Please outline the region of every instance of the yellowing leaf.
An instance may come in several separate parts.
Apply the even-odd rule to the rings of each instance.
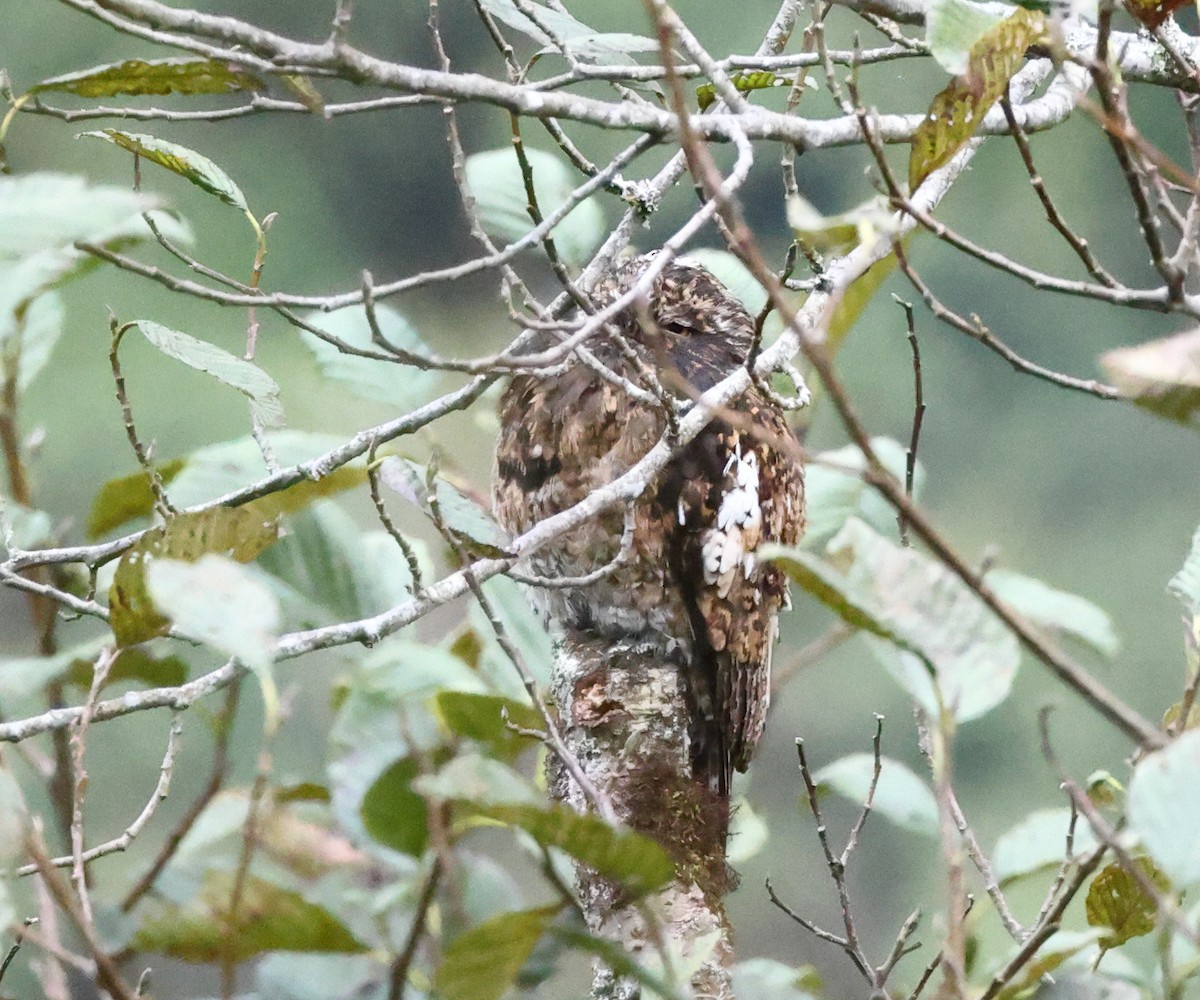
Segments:
[[[189,56],[152,60],[131,59],[120,63],[95,67],[45,80],[30,88],[30,93],[65,92],[88,98],[104,97],[126,94],[132,95],[205,94],[266,90],[266,85],[261,79],[232,62],[208,59],[198,59]]]
[[[1118,863],[1112,863],[1103,869],[1093,880],[1086,898],[1086,912],[1088,924],[1093,927],[1108,928],[1113,932],[1099,939],[1101,947],[1107,949],[1119,946],[1132,938],[1148,934],[1154,929],[1157,910],[1155,899],[1146,892],[1136,879]],[[1166,878],[1148,857],[1134,859],[1138,870],[1164,893],[1170,887]]]
[[[145,570],[148,562],[159,558],[194,562],[207,553],[222,554],[241,562],[249,562],[277,539],[277,526],[274,520],[266,517],[252,505],[236,508],[220,507],[200,512],[174,515],[164,525],[148,530],[138,542],[121,557],[109,591],[110,623],[118,644],[126,647],[166,633],[171,623],[156,608],[147,591]]]
[[[79,137],[94,137],[108,141],[179,175],[228,204],[249,213],[248,205],[242,191],[225,172],[210,159],[189,148],[148,135],[124,132],[116,129],[108,128],[101,130],[82,133]]]
[[[909,168],[909,187],[913,192],[930,173],[950,160],[962,145],[974,135],[988,111],[1004,92],[1011,77],[1020,65],[1028,48],[1042,37],[1046,30],[1045,16],[1038,12],[1020,9],[981,36],[970,49],[966,71],[957,77],[937,96],[913,137]]]

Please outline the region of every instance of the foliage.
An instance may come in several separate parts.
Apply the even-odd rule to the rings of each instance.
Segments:
[[[655,2],[645,20],[606,26],[603,5],[484,0],[459,10],[423,9],[437,68],[372,54],[374,39],[340,2],[329,42],[302,42],[289,11],[281,27],[154,2],[103,4],[101,30],[131,34],[136,55],[80,69],[76,47],[36,45],[55,75],[25,80],[0,74],[0,459],[4,466],[2,581],[12,589],[0,662],[0,995],[66,995],[61,963],[93,971],[99,987],[117,998],[150,995],[123,978],[158,955],[176,960],[162,995],[195,995],[215,974],[223,996],[496,999],[581,994],[579,969],[593,962],[648,996],[683,1000],[706,968],[727,965],[732,990],[765,1000],[815,1000],[841,993],[1001,998],[1179,997],[1200,970],[1190,892],[1200,882],[1200,530],[1167,588],[1183,607],[1177,690],[1140,689],[1117,626],[1082,567],[1064,564],[1052,582],[1023,571],[1046,561],[1010,537],[1002,558],[964,549],[1006,531],[994,503],[953,522],[948,494],[1017,483],[999,502],[1034,538],[1040,437],[1009,450],[1034,468],[950,484],[944,443],[922,462],[923,379],[952,364],[963,387],[984,355],[939,353],[906,306],[910,337],[890,345],[873,325],[891,307],[877,293],[903,275],[930,310],[1057,396],[1108,406],[1147,439],[1194,430],[1199,409],[1195,220],[1200,214],[1190,170],[1176,167],[1143,137],[1125,91],[1133,85],[1176,91],[1191,117],[1196,75],[1180,52],[1174,0],[1127,3],[1128,13],[1155,36],[1127,33],[1102,9],[1093,28],[1074,3],[880,5],[871,22],[890,37],[862,42],[855,4],[806,22],[790,50],[775,32],[756,56],[707,52],[682,20]],[[724,885],[737,880],[726,864],[790,866],[797,835],[810,827],[840,910],[835,932],[805,914],[816,908],[806,868],[805,896],[795,910],[770,886],[768,898],[804,930],[850,957],[852,988],[803,965],[791,953],[765,958],[755,936],[676,924],[668,893],[692,882],[697,859],[586,788],[581,811],[546,792],[559,776],[560,730],[579,721],[547,698],[556,671],[555,638],[514,578],[529,581],[522,557],[544,538],[510,538],[488,511],[493,385],[516,369],[599,363],[591,353],[556,356],[594,311],[587,284],[635,237],[709,268],[756,323],[752,377],[739,362],[711,393],[719,420],[737,378],[785,392],[807,459],[807,531],[796,545],[764,545],[754,553],[793,583],[797,612],[776,645],[779,684],[791,683],[799,712],[773,714],[767,740],[785,742],[801,718],[800,777],[779,770],[768,747],[732,805],[734,837],[705,861]],[[446,123],[448,208],[406,221],[422,243],[418,273],[377,284],[368,272],[339,292],[286,292],[299,258],[324,252],[257,214],[297,185],[270,129],[254,132],[251,157],[226,120],[292,114],[291,123],[333,157],[336,117],[423,114]],[[1047,194],[1034,162],[1044,154],[1018,133],[1021,180],[1089,277],[1041,272],[947,229],[930,216],[980,142],[1008,119],[1049,133],[1063,120],[1055,100],[1089,73],[1093,98],[1070,98],[1105,133],[1152,268],[1146,288],[1106,271]],[[1183,331],[1088,348],[1111,385],[1027,362],[972,313],[958,315],[921,279],[934,239],[1036,289],[1088,300],[1107,314],[1128,306],[1188,323]],[[806,168],[820,150],[867,146],[877,194],[828,205]],[[1086,740],[1064,768],[1045,712],[1032,736],[1043,668],[1090,709]],[[1141,511],[1157,483],[1123,483],[1107,472],[1093,490],[1122,493],[1131,514],[1121,559],[1138,560],[1165,529]],[[664,442],[675,449],[697,392],[645,371],[639,405],[663,407]],[[878,702],[911,706],[917,723],[879,717],[872,750],[838,748],[807,735],[851,730]],[[851,639],[837,670],[859,670],[829,702],[798,670]],[[34,124],[115,119],[35,156]],[[988,216],[1032,212],[977,186],[960,209],[984,226]],[[666,814],[689,797],[655,774],[639,788],[642,809]],[[404,182],[421,177],[421,132],[389,131]],[[880,956],[861,942],[883,940],[882,915],[919,903],[937,916],[922,926],[918,908]],[[1006,739],[1040,746],[1051,772],[1009,771]],[[861,389],[900,347],[903,394]],[[750,200],[743,170],[779,182],[777,144],[786,150],[779,198]],[[978,801],[1006,809],[992,849],[972,825]],[[460,35],[495,44],[495,62],[459,68]],[[1072,340],[1048,323],[1025,343],[1054,358]],[[883,142],[908,143],[907,192],[894,179]],[[954,79],[934,95],[927,76],[893,68],[929,59]],[[700,202],[651,146],[680,154]],[[775,815],[769,796],[803,799],[808,815]],[[346,284],[344,273],[298,272],[320,289]],[[97,385],[112,405],[109,428],[91,413]],[[1070,164],[1088,199],[1098,164]],[[857,810],[841,849],[835,844],[839,808]],[[680,720],[647,714],[632,740]],[[953,281],[988,300],[954,257]],[[815,634],[793,663],[796,620]],[[902,857],[929,875],[886,878]],[[984,422],[999,419],[996,395],[980,392]],[[348,139],[346,170],[373,162]],[[145,804],[127,815],[129,790],[145,780]],[[858,106],[886,95],[906,116]],[[836,116],[812,109],[816,81]],[[769,911],[745,878],[746,908]],[[1127,945],[1155,933],[1156,954]],[[199,242],[177,205],[193,205]],[[64,463],[57,442],[69,438],[76,458]],[[654,491],[662,463],[637,484]]]

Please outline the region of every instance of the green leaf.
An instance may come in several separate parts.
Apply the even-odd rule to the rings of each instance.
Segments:
[[[95,137],[117,145],[180,176],[226,203],[249,214],[248,204],[241,190],[227,174],[209,158],[189,148],[144,134],[131,133],[111,128],[81,133],[79,137]]]
[[[607,877],[620,882],[629,892],[639,895],[654,891],[672,878],[675,866],[660,845],[647,837],[631,831],[615,829],[597,815],[580,814],[564,806],[549,803],[517,772],[497,761],[469,753],[453,759],[433,775],[419,777],[413,783],[417,791],[430,798],[459,804],[461,818],[469,823],[480,817],[522,829],[543,847],[557,847]]]
[[[899,548],[857,519],[851,519],[829,544],[829,562],[800,549],[771,546],[759,551],[762,558],[775,560],[794,581],[852,625],[869,633],[863,638],[884,667],[928,713],[938,718],[943,707],[962,723],[985,714],[1006,698],[1020,662],[1017,641],[980,599],[942,565],[912,549]]]
[[[1137,976],[1135,982],[1084,970],[1073,970],[1050,977],[1046,977],[1037,985],[1033,1000],[1145,1000],[1146,994],[1134,983],[1142,980],[1144,975],[1136,968],[1129,971]],[[1105,958],[1105,966],[1113,965],[1112,957]],[[1002,992],[999,1000],[1010,1000],[1010,996]]]
[[[1069,637],[1085,644],[1106,657],[1115,657],[1121,646],[1111,619],[1106,612],[1082,597],[1056,589],[1037,579],[1002,569],[988,571],[985,581],[994,594],[1028,620],[1057,636]]]
[[[1156,415],[1193,427],[1200,427],[1200,327],[1167,337],[1109,351],[1099,357],[1099,362],[1122,396]]]
[[[364,828],[377,841],[388,848],[419,858],[428,844],[427,808],[424,798],[413,790],[412,783],[419,772],[417,762],[409,757],[395,762],[376,778],[362,799],[360,810]]]
[[[466,181],[475,198],[481,224],[490,235],[512,243],[521,238],[534,226],[528,212],[528,200],[519,163],[511,147],[472,154],[466,161]],[[599,245],[605,235],[604,212],[594,198],[587,198],[573,208],[551,233],[563,262],[571,266],[581,266]],[[548,217],[567,201],[577,182],[568,167],[555,155],[536,149],[526,149],[533,176],[534,186],[543,218]]]
[[[873,802],[872,813],[880,815],[902,828],[931,837],[937,837],[939,833],[937,804],[928,785],[904,764],[891,758],[882,757],[880,774]],[[831,791],[861,806],[865,801],[874,769],[874,756],[869,753],[854,753],[840,759],[821,769],[813,776],[819,791]]]
[[[659,46],[656,40],[643,36],[626,33],[601,33],[579,21],[561,8],[550,7],[528,0],[521,5],[532,10],[538,20],[533,20],[511,0],[482,0],[482,6],[495,18],[545,46],[551,46],[555,41],[560,42],[572,57],[581,61],[602,64],[624,65],[634,61],[631,53],[639,51],[658,51]]]
[[[189,672],[188,663],[176,656],[155,657],[142,647],[122,649],[110,667],[104,687],[124,682],[133,681],[152,687],[163,687],[178,686],[186,680]],[[94,656],[76,658],[71,662],[67,676],[68,682],[85,690],[89,689],[92,682]]]
[[[1190,550],[1181,568],[1169,582],[1166,590],[1179,600],[1183,605],[1187,614],[1194,619],[1200,615],[1200,527],[1193,536]]]
[[[738,866],[761,853],[769,838],[769,829],[765,820],[752,807],[748,799],[740,796],[732,805],[729,837],[726,853],[726,859],[730,865]]]
[[[83,178],[51,173],[37,173],[14,177],[0,176],[0,340],[15,335],[33,301],[43,293],[99,266],[98,259],[74,247],[77,241],[118,248],[153,237],[142,214],[153,211],[160,202],[156,197],[115,187],[89,185]],[[155,213],[155,220],[165,235],[180,243],[190,242],[191,234],[186,225],[165,214]],[[38,307],[46,311],[37,319],[41,334],[33,341],[49,338],[55,321],[53,304]],[[37,372],[25,375],[27,382]]]
[[[276,540],[278,529],[274,519],[262,517],[251,504],[240,508],[219,507],[200,512],[179,514],[171,517],[164,525],[149,530],[120,558],[109,592],[110,623],[119,646],[129,646],[166,633],[170,622],[159,613],[146,590],[146,566],[158,559],[194,561],[209,553],[225,555],[241,562],[249,562]]]
[[[967,72],[971,49],[1002,20],[1001,16],[978,4],[964,0],[930,0],[926,12],[926,40],[932,56],[945,71],[956,76]]]
[[[1181,889],[1200,881],[1200,838],[1195,834],[1200,828],[1200,730],[1192,729],[1186,731],[1167,747],[1143,757],[1137,765],[1129,785],[1127,800],[1127,814],[1130,827],[1140,838],[1142,845],[1164,873]]]
[[[1099,940],[1103,950],[1119,946],[1131,939],[1151,933],[1156,926],[1157,904],[1154,898],[1145,891],[1135,878],[1118,863],[1111,863],[1094,877],[1088,891],[1085,903],[1088,926],[1108,929],[1112,931]],[[1167,880],[1148,857],[1139,857],[1133,860],[1139,871],[1164,893],[1170,888]]]
[[[474,805],[473,809],[483,816],[525,830],[540,846],[559,848],[583,864],[595,869],[606,877],[620,883],[627,893],[637,896],[648,894],[667,884],[674,875],[674,864],[658,843],[636,832],[617,830],[595,815],[581,815],[566,807],[554,805]]]
[[[91,662],[108,643],[109,636],[101,635],[72,646],[51,656],[13,657],[0,658],[0,704],[7,709],[19,700],[38,694],[47,683],[64,675],[76,661]]]
[[[274,1000],[370,1000],[384,994],[370,991],[385,974],[379,962],[367,956],[345,955],[295,954],[284,951],[265,955],[256,965],[254,972],[257,996]]]
[[[738,962],[731,970],[734,994],[739,997],[779,1000],[817,1000],[823,995],[822,982],[814,967],[807,965],[796,968],[769,958],[752,958]]]
[[[534,745],[529,738],[513,731],[511,725],[533,730],[541,730],[546,725],[540,714],[527,703],[495,695],[453,691],[438,692],[434,700],[434,708],[442,723],[453,733],[477,741],[486,747],[489,754],[505,761],[512,761],[522,752]]]
[[[810,462],[806,470],[806,500],[808,524],[801,546],[812,551],[823,551],[831,539],[839,533],[850,518],[855,517],[870,525],[875,531],[894,541],[899,542],[899,531],[895,510],[860,478],[867,465],[861,451],[853,444],[819,453]],[[891,438],[875,437],[870,442],[872,450],[888,473],[899,482],[905,482],[907,448]],[[926,475],[923,465],[918,461],[914,470],[914,498],[919,499],[922,494]]]
[[[396,362],[346,353],[311,333],[303,331],[300,337],[314,355],[323,374],[342,383],[361,398],[385,403],[400,410],[409,410],[429,400],[439,380],[439,373]],[[358,350],[386,356],[387,350],[372,342],[372,332],[362,307],[351,307],[328,313],[313,311],[304,317],[305,321]],[[409,322],[396,310],[384,303],[375,307],[378,327],[384,338],[397,349],[419,356],[428,356],[429,350]]]
[[[209,873],[197,898],[185,906],[154,898],[144,905],[144,915],[132,945],[137,950],[159,952],[183,961],[198,963],[218,962],[227,957],[238,963],[272,951],[355,953],[366,951],[329,912],[304,900],[299,894],[251,875],[245,879],[241,903],[235,914],[229,912],[234,876],[226,873]]]
[[[828,327],[827,342],[831,353],[835,354],[847,334],[854,326],[871,300],[894,270],[898,262],[898,258],[894,251],[873,264],[845,289],[836,306]],[[915,233],[901,241],[903,247],[908,247]]]
[[[769,71],[752,71],[733,74],[729,80],[737,90],[744,94],[757,90],[788,86],[792,83],[791,78],[777,75]],[[715,85],[710,83],[696,87],[697,104],[701,111],[705,110],[713,104],[717,98]]]
[[[146,589],[155,607],[166,615],[180,633],[224,654],[235,657],[257,677],[264,696],[267,732],[273,732],[278,720],[278,695],[273,674],[274,655],[280,615],[278,601],[268,588],[237,562],[221,555],[205,554],[192,563],[162,557],[151,560],[145,565]]]
[[[1070,813],[1067,808],[1035,810],[998,839],[993,855],[993,870],[1002,885],[1027,876],[1057,869],[1066,858],[1066,835],[1069,827]],[[1076,822],[1072,858],[1077,858],[1094,850],[1097,842],[1089,824],[1081,818]]]
[[[415,462],[394,457],[387,457],[379,464],[379,478],[384,485],[411,503],[416,504],[432,517],[433,513],[432,501],[436,499],[439,514],[444,526],[467,546],[485,555],[500,556],[506,554],[510,540],[484,506],[439,475],[430,482],[430,469]]]
[[[283,409],[279,397],[279,387],[275,380],[257,366],[210,343],[147,320],[136,320],[127,325],[137,327],[151,344],[163,353],[194,369],[210,374],[220,382],[243,393],[249,400],[251,409],[262,426],[272,428],[282,426],[284,419]]]
[[[1047,946],[1038,952],[1036,958],[1023,967],[1020,973],[997,994],[997,1000],[1024,1000],[1035,990],[1034,995],[1040,998],[1044,995],[1041,985],[1044,980],[1069,961],[1094,949],[1099,936],[1098,932],[1077,933],[1060,931],[1050,938]],[[1089,1000],[1103,1000],[1104,994],[1097,995],[1083,994]],[[1063,999],[1070,997],[1069,992]]]
[[[16,324],[16,331],[19,335],[19,343],[11,346],[5,344],[4,350],[6,363],[10,355],[15,357],[17,368],[17,390],[22,394],[26,392],[38,374],[43,370],[62,334],[65,311],[61,297],[56,291],[47,291],[29,301],[23,315]]]
[[[88,537],[93,539],[123,525],[136,518],[149,516],[154,510],[154,494],[147,475],[143,470],[131,475],[110,480],[103,485],[93,501],[87,527]],[[187,460],[178,458],[157,465],[156,470],[164,485],[169,484],[184,467]]]
[[[895,221],[883,198],[874,198],[845,212],[830,216],[821,213],[806,199],[796,194],[789,197],[786,210],[788,223],[797,241],[810,248],[823,253],[843,253],[862,243],[873,242],[879,233],[890,234],[895,230]]]
[[[550,683],[554,659],[554,645],[543,619],[520,586],[506,577],[493,577],[483,585],[484,592],[535,681],[544,688]],[[527,697],[524,686],[507,655],[500,647],[482,609],[474,605],[468,615],[477,635],[484,637],[478,670],[498,692],[523,702]]]
[[[407,563],[393,539],[383,533],[363,532],[351,516],[334,503],[323,502],[289,518],[286,536],[260,559],[260,567],[291,588],[306,605],[304,618],[313,626],[360,619],[378,614],[408,599],[411,576]]]
[[[909,188],[914,192],[928,175],[949,161],[975,133],[989,110],[1004,93],[1009,80],[1022,63],[1026,50],[1046,33],[1046,20],[1043,14],[1020,9],[987,30],[970,46],[965,67],[947,87],[936,96],[913,136],[909,167]]]
[[[512,985],[518,973],[553,919],[558,915],[562,903],[530,910],[504,913],[459,935],[446,947],[442,962],[436,974],[436,986],[445,1000],[499,1000]]]
[[[261,79],[232,62],[190,57],[176,57],[156,60],[131,59],[120,63],[96,67],[44,80],[30,88],[30,93],[65,92],[88,98],[105,97],[127,94],[131,95],[204,94],[266,90],[266,85]]]

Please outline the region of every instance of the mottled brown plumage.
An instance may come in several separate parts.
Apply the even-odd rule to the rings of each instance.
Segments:
[[[787,601],[786,579],[775,567],[757,561],[756,550],[762,542],[796,543],[804,528],[803,475],[797,460],[777,447],[792,436],[778,405],[752,386],[680,453],[632,507],[632,547],[601,581],[572,589],[534,589],[532,598],[556,626],[608,639],[644,642],[678,664],[686,679],[693,708],[690,730],[695,775],[727,795],[731,769],[745,770],[762,732],[769,698],[769,667],[778,611]],[[566,509],[628,470],[660,439],[666,423],[662,410],[640,402],[578,361],[565,372],[548,377],[516,376],[503,396],[494,490],[496,515],[508,531],[519,535],[546,517]],[[626,309],[612,324],[645,365],[685,400],[713,386],[745,362],[753,337],[753,319],[708,271],[684,259],[670,263],[653,282],[643,309]],[[531,560],[534,571],[549,577],[582,576],[613,560],[621,549],[626,513],[616,508],[542,549]],[[598,307],[610,304],[644,274],[652,256],[620,264],[591,294]],[[603,330],[587,344],[605,366],[637,385],[639,368]]]

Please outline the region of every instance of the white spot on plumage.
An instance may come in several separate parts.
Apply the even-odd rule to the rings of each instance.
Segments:
[[[744,577],[749,578],[757,565],[755,551],[761,534],[762,514],[759,498],[759,473],[758,456],[752,449],[743,454],[739,440],[725,463],[724,474],[733,480],[722,497],[717,513],[716,527],[706,533],[702,547],[702,559],[705,582],[716,585],[720,598],[727,598],[739,568]]]

